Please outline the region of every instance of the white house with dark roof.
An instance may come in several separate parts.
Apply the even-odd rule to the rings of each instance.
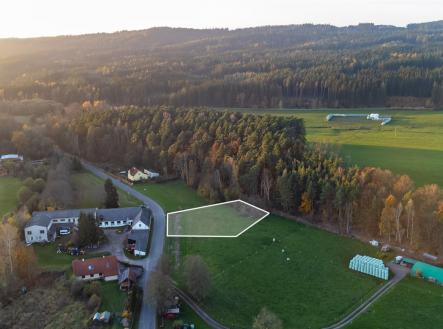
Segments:
[[[152,213],[150,209],[145,206],[120,208],[106,209],[98,209],[94,208],[48,211],[34,212],[31,219],[26,225],[24,229],[26,243],[30,244],[42,242],[50,242],[55,240],[58,231],[62,228],[71,228],[77,225],[81,213],[92,214],[99,223],[99,227],[104,228],[114,228],[126,226],[131,226],[132,230],[144,231],[147,239],[152,219]]]

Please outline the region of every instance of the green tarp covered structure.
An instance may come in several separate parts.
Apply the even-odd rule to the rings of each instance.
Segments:
[[[439,284],[443,284],[443,268],[442,268],[425,263],[418,261],[412,266],[411,271],[411,275],[417,277],[419,273],[421,275],[420,276],[427,280],[431,281],[435,281]]]

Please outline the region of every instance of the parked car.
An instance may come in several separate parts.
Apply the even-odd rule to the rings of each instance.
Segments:
[[[71,232],[72,231],[68,228],[61,228],[59,232],[60,235],[69,235]]]
[[[180,328],[183,329],[195,329],[195,325],[193,324],[185,324]]]
[[[180,314],[180,310],[177,306],[176,308],[172,308],[168,309],[163,313],[163,317],[167,319],[176,319]]]

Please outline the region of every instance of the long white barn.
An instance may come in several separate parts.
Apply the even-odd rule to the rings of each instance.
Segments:
[[[149,230],[152,218],[152,213],[150,209],[144,206],[137,207],[102,209],[92,208],[34,212],[31,219],[26,225],[24,229],[26,243],[29,244],[54,241],[60,228],[71,228],[77,225],[81,213],[92,214],[99,222],[100,228],[114,228],[126,226],[131,226],[133,230]]]

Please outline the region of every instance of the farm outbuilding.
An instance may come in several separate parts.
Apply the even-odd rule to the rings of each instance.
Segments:
[[[367,256],[355,255],[351,260],[349,264],[350,269],[374,276],[381,279],[388,280],[389,276],[389,268],[385,266],[382,260],[374,258]]]
[[[435,282],[439,284],[443,284],[443,268],[442,268],[425,263],[418,261],[412,266],[411,271],[411,275],[417,277],[421,277],[428,281]]]

